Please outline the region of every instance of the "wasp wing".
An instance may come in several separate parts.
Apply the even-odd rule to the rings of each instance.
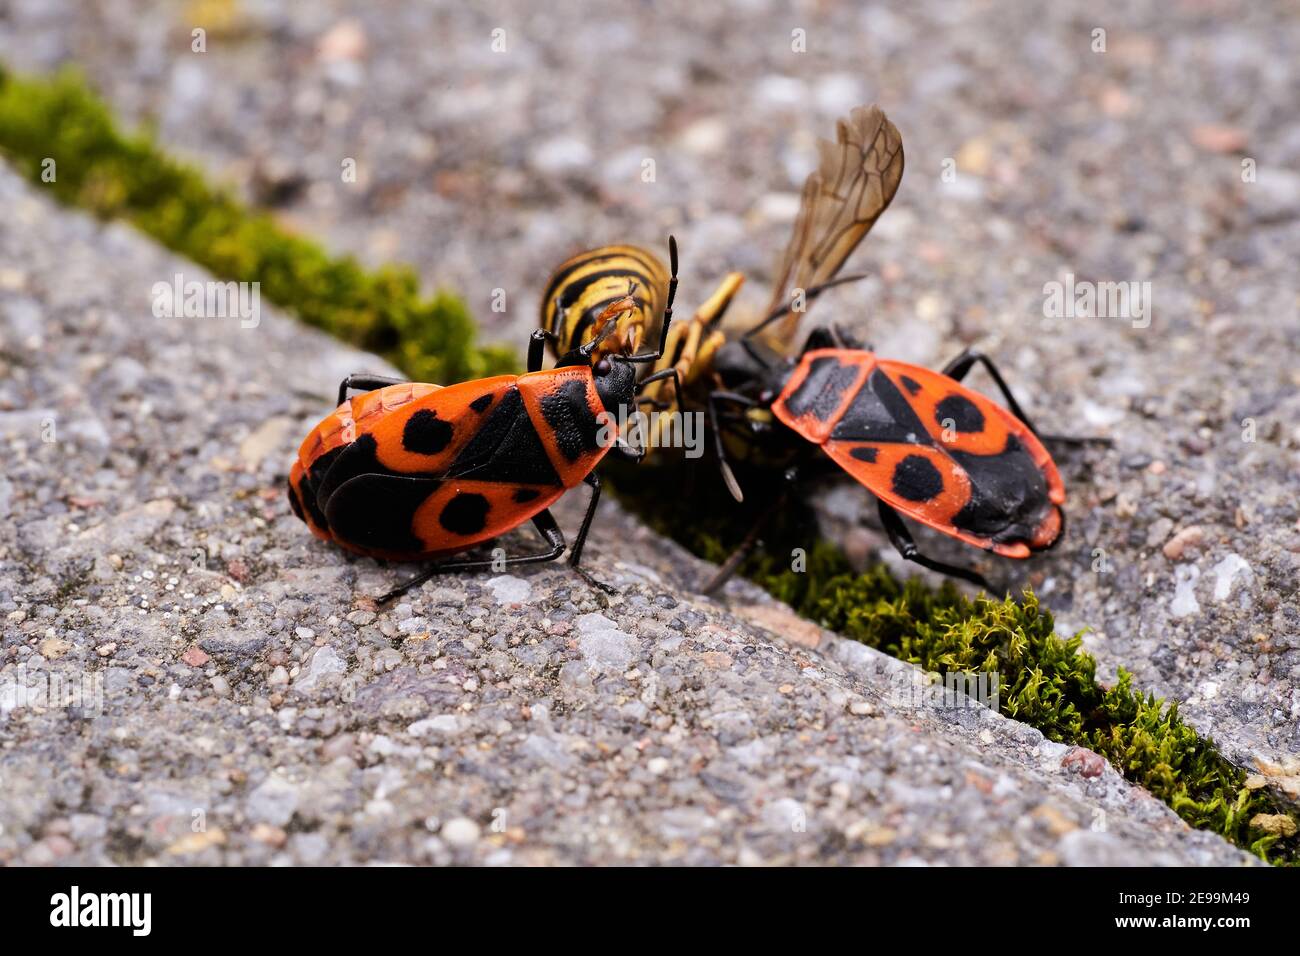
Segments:
[[[808,291],[833,279],[848,258],[893,199],[903,176],[904,158],[901,137],[897,129],[877,106],[855,108],[848,117],[837,122],[837,141],[818,140],[820,163],[804,184],[801,205],[790,240],[777,266],[769,315],[789,306],[789,295],[796,289]],[[773,336],[784,348],[793,341],[801,313],[792,309],[781,321]]]

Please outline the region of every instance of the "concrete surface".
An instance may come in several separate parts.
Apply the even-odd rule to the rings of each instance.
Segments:
[[[465,295],[490,334],[517,343],[532,325],[545,275],[569,252],[612,240],[660,245],[671,229],[683,245],[682,307],[701,302],[726,268],[748,269],[759,288],[787,233],[797,190],[837,117],[858,103],[878,101],[901,129],[908,159],[900,195],[853,262],[874,278],[838,291],[812,313],[857,327],[884,354],[937,367],[968,344],[994,355],[1039,425],[1049,432],[1111,435],[1114,450],[1065,456],[1070,532],[1057,552],[1030,565],[982,563],[997,583],[1015,589],[1030,580],[1068,628],[1092,627],[1087,643],[1108,678],[1124,665],[1142,686],[1183,702],[1186,715],[1247,769],[1266,772],[1281,792],[1300,797],[1300,480],[1300,380],[1294,347],[1300,324],[1294,265],[1300,253],[1300,123],[1294,98],[1300,17],[1288,2],[1026,3],[911,0],[880,4],[609,4],[497,2],[471,6],[340,0],[303,5],[229,0],[184,4],[123,0],[86,7],[66,0],[10,3],[0,17],[0,59],[28,70],[76,62],[126,118],[156,122],[162,141],[310,232],[373,263],[404,260]],[[1046,284],[1150,281],[1151,311],[1144,316],[1046,318]],[[865,559],[883,546],[867,496],[850,491],[831,498],[826,527]],[[926,550],[967,561],[974,556],[922,532]],[[191,30],[206,28],[207,53],[191,53]],[[357,182],[341,182],[344,160],[357,160]],[[497,289],[505,291],[505,313],[490,310]]]
[[[319,543],[289,511],[282,482],[298,438],[327,409],[340,376],[378,363],[265,309],[255,329],[231,319],[154,318],[153,283],[205,276],[122,225],[105,227],[56,206],[0,166],[0,429],[8,461],[0,491],[0,863],[626,863],[1240,864],[1252,859],[1211,834],[1195,831],[1095,755],[1047,742],[1035,731],[977,705],[927,706],[911,694],[912,668],[818,630],[742,584],[731,611],[692,592],[709,570],[605,503],[589,548],[591,566],[622,592],[606,603],[564,567],[437,579],[380,614],[369,598],[408,574]],[[573,529],[577,507],[560,516]]]

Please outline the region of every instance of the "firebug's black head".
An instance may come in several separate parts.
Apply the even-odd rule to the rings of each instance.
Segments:
[[[608,358],[602,358],[592,368],[597,393],[606,411],[617,416],[620,405],[626,407],[629,413],[632,411],[635,393],[637,375],[635,365],[629,362]]]

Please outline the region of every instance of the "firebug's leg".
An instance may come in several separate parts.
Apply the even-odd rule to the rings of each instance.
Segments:
[[[681,385],[679,376],[676,368],[670,368],[654,373],[641,381],[636,388],[639,392],[652,383],[666,379],[671,379],[673,383],[673,389],[677,408],[682,408]]]
[[[353,389],[369,391],[392,385],[403,384],[410,380],[396,377],[374,375],[366,373],[353,373],[342,380],[339,387],[337,404],[342,405],[347,397],[348,390]]]
[[[595,472],[591,472],[582,480],[592,488],[592,490],[587,509],[569,557],[569,564],[575,568],[579,565],[587,536],[600,498],[601,484],[599,477]]]
[[[547,562],[559,558],[567,546],[562,532],[549,510],[544,510],[533,517],[533,524],[551,546],[548,551],[499,559],[485,559],[435,564],[430,565],[414,577],[376,599],[377,604],[385,604],[439,574],[467,571],[494,570],[506,567]]]
[[[599,476],[593,471],[582,480],[592,487],[592,492],[582,524],[579,530],[568,562],[571,568],[577,572],[593,587],[608,594],[618,594],[616,589],[597,580],[581,567],[579,563],[600,497],[601,483]]]
[[[635,404],[649,403],[656,410],[665,410],[671,407],[678,413],[685,413],[682,401],[682,392],[679,374],[675,368],[669,368],[653,373],[637,385],[637,393],[641,392],[645,387],[659,381],[671,379],[673,388],[673,403],[658,401],[645,397],[637,398]],[[660,429],[657,424],[652,430],[649,443],[653,446],[657,442]]]
[[[1109,447],[1114,444],[1110,438],[1046,434],[1040,434],[1017,403],[994,363],[984,354],[975,350],[967,349],[953,360],[944,369],[942,373],[957,381],[961,381],[976,361],[981,363],[994,379],[1008,405],[1009,410],[1018,418],[1044,443],[1057,443],[1071,445],[1082,445],[1095,444]]]
[[[993,589],[983,576],[972,570],[948,564],[931,559],[920,553],[911,535],[898,513],[882,500],[878,500],[880,518],[891,543],[903,558],[940,573],[962,579],[972,583],[991,593]]]
[[[636,447],[629,443],[622,433],[616,435],[613,443],[610,448],[610,452],[639,465],[645,457],[646,453],[645,447]],[[653,401],[647,398],[641,398],[634,401],[633,409],[643,403]]]
[[[957,381],[961,382],[976,362],[982,364],[994,380],[1007,403],[1008,409],[1038,437],[1038,431],[1016,401],[1004,379],[993,362],[984,354],[976,350],[966,349],[945,366],[941,373]]]
[[[1055,434],[1040,434],[1036,436],[1046,445],[1056,445],[1079,446],[1095,445],[1105,447],[1113,447],[1114,443],[1111,438],[1100,436],[1079,436]]]
[[[610,451],[629,461],[639,464],[645,458],[645,450],[636,448],[628,444],[620,437],[616,443],[611,447]]]
[[[542,329],[535,329],[530,336],[527,358],[527,372],[541,371],[543,365],[545,346],[548,341],[555,342],[559,338],[552,333]]]

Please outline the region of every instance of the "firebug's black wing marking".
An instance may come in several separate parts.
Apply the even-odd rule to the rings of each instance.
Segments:
[[[941,374],[903,363],[878,360],[870,353],[852,350],[818,350],[807,353],[772,410],[782,421],[822,447],[842,467],[893,508],[954,537],[1010,557],[1022,557],[1052,544],[1061,530],[1064,489],[1052,459],[1029,429],[1006,409]],[[849,396],[833,395],[849,370],[859,371],[860,383]],[[832,420],[827,422],[826,408],[834,408]]]

